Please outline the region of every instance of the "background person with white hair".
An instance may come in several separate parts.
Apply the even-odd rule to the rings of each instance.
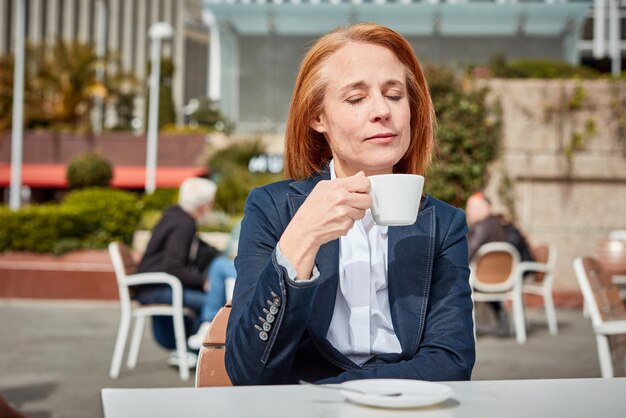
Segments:
[[[226,277],[236,277],[232,260],[220,255],[218,250],[202,242],[202,261],[190,260],[192,246],[196,246],[200,243],[196,236],[197,222],[204,218],[213,206],[217,187],[211,180],[196,177],[186,179],[180,186],[178,204],[168,209],[154,228],[149,242],[137,269],[137,273],[152,272],[165,272],[178,278],[183,286],[183,305],[197,312],[196,318],[186,318],[186,335],[196,334],[201,327],[206,332],[207,327],[215,313],[225,303],[224,282]],[[164,348],[172,350],[168,363],[172,365],[178,365],[173,326],[171,317],[153,317],[153,329],[155,340]],[[164,285],[145,285],[138,288],[135,298],[142,304],[172,303],[171,287]],[[195,353],[189,353],[188,364],[195,365]],[[199,347],[189,347],[194,350]],[[211,294],[221,292],[220,295]]]

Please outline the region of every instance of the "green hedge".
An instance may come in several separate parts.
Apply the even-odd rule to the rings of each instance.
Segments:
[[[120,240],[130,243],[139,220],[141,206],[138,199],[131,193],[118,190],[93,188],[71,192],[61,204],[30,206],[13,213],[6,207],[0,208],[0,251],[15,250],[23,250],[39,252],[50,252],[58,254],[81,248],[105,248],[112,240]]]
[[[565,62],[545,59],[523,59],[508,61],[500,54],[493,57],[490,61],[489,66],[492,76],[502,78],[527,78],[548,79],[579,78],[599,78],[601,75],[597,70],[583,65],[575,66]]]

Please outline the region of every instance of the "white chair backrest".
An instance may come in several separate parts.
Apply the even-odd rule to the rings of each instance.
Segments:
[[[577,257],[573,263],[575,274],[585,303],[591,318],[594,325],[600,325],[603,321],[590,283],[583,262],[583,257]]]
[[[121,305],[130,304],[131,297],[129,288],[126,279],[127,275],[134,273],[135,265],[129,250],[123,243],[117,242],[111,242],[108,247],[109,254],[112,262],[117,281]]]
[[[545,265],[547,272],[540,271],[535,273],[534,282],[539,283],[543,282],[547,286],[551,286],[554,276],[554,271],[556,266],[557,252],[556,246],[552,244],[541,244],[533,247],[533,254],[536,258],[535,262]]]
[[[234,291],[235,281],[236,279],[233,277],[227,277],[225,280],[225,288],[226,304],[231,304]]]
[[[518,280],[518,273],[517,268],[520,261],[520,256],[518,250],[512,245],[506,242],[491,242],[483,245],[478,249],[470,265],[470,284],[477,290],[483,292],[504,292],[512,289]]]
[[[612,230],[609,234],[609,238],[613,240],[617,240],[626,241],[626,229],[624,230]]]

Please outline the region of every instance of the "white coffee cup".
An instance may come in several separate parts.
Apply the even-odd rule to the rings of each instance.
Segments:
[[[385,174],[369,176],[370,184],[370,189],[369,193],[373,201],[371,209],[372,215],[374,220],[377,225],[386,226],[393,226],[410,225],[416,222],[424,184],[424,177],[420,175],[404,174]]]

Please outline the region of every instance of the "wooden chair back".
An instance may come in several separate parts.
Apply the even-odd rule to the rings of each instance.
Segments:
[[[618,287],[612,282],[611,273],[605,270],[602,265],[597,259],[590,257],[583,257],[583,263],[584,269],[595,300],[598,312],[603,321],[619,320],[626,319],[626,307],[622,298]]]
[[[513,268],[512,258],[510,254],[505,252],[492,252],[479,258],[476,263],[476,274],[480,279],[480,281],[486,284],[499,284],[505,282],[509,277]]]
[[[518,251],[511,244],[504,242],[492,242],[483,245],[479,248],[470,265],[471,272],[470,276],[470,280],[475,289],[484,292],[502,292],[511,290],[516,283],[517,277],[517,267],[520,259]]]
[[[605,270],[600,262],[596,259],[592,257],[582,257],[582,264],[587,282],[593,297],[591,301],[589,297],[586,298],[587,304],[594,326],[598,326],[602,327],[604,323],[614,321],[626,321],[626,307],[617,286],[612,281],[611,272]],[[624,362],[626,358],[626,328],[624,333],[607,335],[613,372],[613,376],[624,376],[626,371],[626,367]],[[583,287],[583,296],[586,292]],[[581,288],[585,285],[582,282]]]
[[[231,305],[227,304],[219,310],[212,322],[209,330],[205,336],[202,347],[199,353],[196,371],[196,387],[229,386],[233,386],[226,371],[225,364],[225,354],[226,332],[228,320],[231,310]]]

